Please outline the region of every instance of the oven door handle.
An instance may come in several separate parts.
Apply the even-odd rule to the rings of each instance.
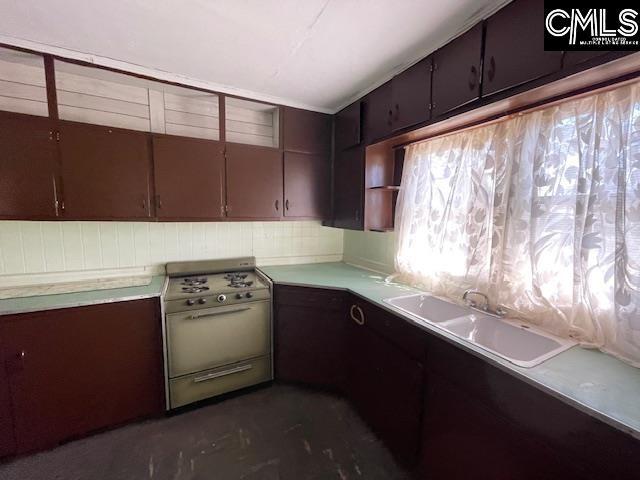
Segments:
[[[203,376],[194,378],[193,382],[198,383],[233,374],[238,373],[252,369],[253,365],[249,364],[247,365],[241,366],[222,371],[218,372],[211,373]]]
[[[207,313],[205,314],[193,314],[189,317],[188,318],[192,320],[222,315],[226,314],[230,314],[237,313],[249,310],[252,308],[250,307],[246,307],[242,308],[233,310],[227,310]]]

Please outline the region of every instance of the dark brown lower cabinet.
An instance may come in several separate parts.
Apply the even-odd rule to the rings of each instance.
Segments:
[[[338,291],[325,291],[311,288],[278,286],[276,290],[275,320],[275,340],[276,344],[275,367],[277,378],[283,381],[298,383],[334,391],[343,391],[346,378],[345,359],[346,322],[345,317],[347,293]]]
[[[10,392],[6,367],[3,361],[0,365],[0,458],[11,455],[16,454],[16,448],[14,435],[13,416],[11,407]],[[0,334],[0,352],[6,352],[5,341]]]
[[[412,467],[418,459],[421,430],[423,387],[423,365],[400,347],[383,336],[367,324],[374,316],[387,315],[378,308],[359,303],[361,311],[353,314],[363,323],[358,323],[350,317],[349,322],[347,349],[347,395],[356,409],[373,430],[383,441],[398,460],[407,466]]]
[[[140,300],[0,317],[0,333],[5,381],[0,391],[9,390],[9,401],[0,403],[3,424],[7,423],[5,409],[9,404],[13,434],[15,441],[15,452],[5,451],[1,453],[21,453],[50,448],[63,441],[85,435],[90,432],[124,423],[131,420],[161,414],[164,403],[161,327],[158,299]]]

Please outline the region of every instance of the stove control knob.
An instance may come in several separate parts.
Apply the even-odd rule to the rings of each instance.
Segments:
[[[222,303],[226,301],[226,296],[223,294],[221,294],[217,296],[217,301],[220,303]]]
[[[247,292],[246,294],[246,298],[252,298],[253,296],[254,295],[250,292]]]
[[[236,299],[242,299],[243,297],[242,293],[237,293],[236,295]]]
[[[206,298],[200,298],[198,301],[199,304],[205,304],[207,302]]]
[[[193,306],[195,304],[195,300],[193,299],[188,299],[186,302],[187,305],[189,306]]]

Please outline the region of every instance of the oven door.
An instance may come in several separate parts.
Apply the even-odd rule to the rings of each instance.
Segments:
[[[168,350],[169,377],[173,378],[232,363],[247,359],[270,354],[270,314],[269,301],[259,301],[170,314],[166,315]]]

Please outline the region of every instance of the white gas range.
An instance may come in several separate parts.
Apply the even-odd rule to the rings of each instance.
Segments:
[[[224,393],[271,380],[272,367],[271,289],[268,280],[255,269],[255,260],[252,256],[232,259],[169,263],[166,267],[169,278],[164,297],[164,321],[168,408],[172,409]]]

